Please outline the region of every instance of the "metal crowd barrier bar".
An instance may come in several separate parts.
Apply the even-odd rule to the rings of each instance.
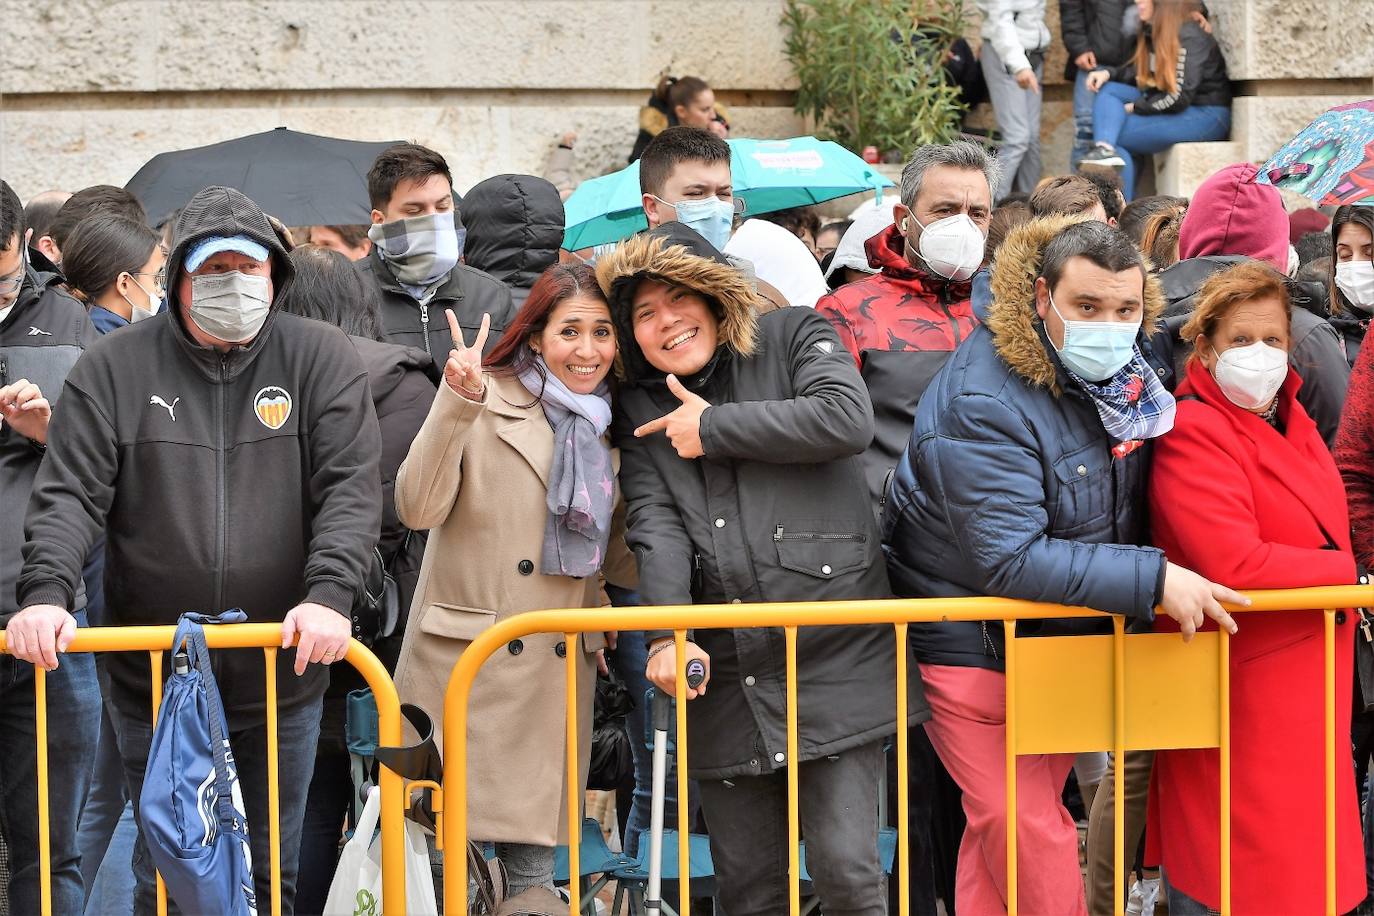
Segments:
[[[271,915],[281,916],[281,892],[279,824],[276,656],[281,644],[281,624],[242,624],[205,626],[206,643],[210,649],[262,648],[265,658],[269,807],[273,828],[270,833],[271,863]],[[381,807],[383,904],[385,916],[405,916],[404,807],[403,779],[383,766],[378,769]],[[81,628],[66,653],[144,651],[150,654],[152,678],[152,719],[156,723],[162,692],[162,657],[171,646],[176,626]],[[50,830],[48,805],[46,671],[35,666],[35,717],[39,837],[40,891],[43,916],[52,915]],[[362,643],[351,639],[343,660],[360,672],[375,696],[378,710],[379,741],[383,745],[398,746],[401,742],[401,715],[395,686],[381,662]],[[159,874],[157,881],[157,913],[162,916],[167,912],[166,890]],[[0,652],[6,652],[5,634],[0,630]]]
[[[1124,618],[1112,617],[1112,635],[1016,638],[1014,625],[1021,620],[1102,616],[1089,609],[994,598],[938,598],[665,607],[635,607],[538,611],[512,617],[483,632],[463,653],[451,675],[445,700],[443,809],[446,815],[438,830],[445,853],[444,898],[447,913],[467,913],[467,704],[475,676],[492,653],[510,641],[538,633],[562,633],[570,646],[583,631],[665,630],[674,632],[677,669],[677,766],[679,798],[685,798],[688,773],[685,686],[685,635],[688,628],[782,628],[785,635],[787,675],[789,896],[791,914],[800,914],[797,749],[796,637],[798,627],[865,624],[893,626],[897,647],[896,721],[899,914],[908,916],[909,860],[906,715],[907,625],[922,622],[1002,620],[1006,635],[1006,793],[1011,825],[1016,821],[1016,759],[1018,755],[1108,750],[1115,752],[1114,912],[1123,913],[1124,755],[1127,750],[1218,747],[1220,754],[1220,865],[1222,914],[1231,913],[1230,822],[1230,637],[1224,632],[1204,632],[1185,645],[1176,633],[1126,634]],[[1335,773],[1339,757],[1335,721],[1335,609],[1374,605],[1374,586],[1336,586],[1249,592],[1250,608],[1227,607],[1233,613],[1311,610],[1324,614],[1326,773],[1325,913],[1335,916]],[[577,652],[566,653],[570,913],[582,913],[579,846],[582,791],[577,749]],[[678,805],[679,914],[689,914],[690,880],[687,805]],[[1017,844],[1014,826],[1007,834],[1008,914],[1017,914]]]

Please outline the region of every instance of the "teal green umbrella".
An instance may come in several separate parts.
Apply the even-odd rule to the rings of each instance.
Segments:
[[[730,139],[732,179],[735,196],[745,201],[745,217],[812,204],[870,190],[878,191],[895,186],[871,165],[837,143],[807,137],[780,140]],[[615,173],[583,182],[565,202],[566,228],[563,249],[575,251],[623,239],[647,227],[639,184],[638,161]]]

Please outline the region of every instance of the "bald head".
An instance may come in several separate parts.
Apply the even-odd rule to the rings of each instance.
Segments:
[[[25,225],[33,230],[32,236],[35,241],[47,235],[50,223],[60,208],[72,195],[70,191],[56,190],[48,190],[33,196],[24,207]]]

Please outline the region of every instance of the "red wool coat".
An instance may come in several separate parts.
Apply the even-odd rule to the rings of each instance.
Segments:
[[[1282,433],[1226,399],[1205,367],[1192,362],[1177,393],[1201,399],[1179,401],[1175,428],[1156,444],[1150,492],[1154,540],[1172,561],[1233,589],[1261,589],[1347,584],[1355,581],[1346,501],[1339,473],[1314,424],[1294,398],[1301,379],[1291,371],[1279,394]],[[1235,914],[1297,914],[1322,912],[1325,902],[1323,619],[1319,612],[1298,611],[1239,615],[1230,655],[1231,691],[1232,902]],[[1212,908],[1220,907],[1219,752],[1214,749],[1162,751],[1157,755],[1150,796],[1147,861],[1162,862],[1172,885]],[[1363,850],[1352,766],[1337,752],[1337,912],[1352,911],[1365,896]],[[1336,631],[1336,733],[1340,748],[1348,747],[1355,614],[1341,611]],[[1171,619],[1162,617],[1156,629],[1178,629]]]

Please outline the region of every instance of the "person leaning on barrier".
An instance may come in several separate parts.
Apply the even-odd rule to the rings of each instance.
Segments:
[[[1354,583],[1356,577],[1345,494],[1337,467],[1313,421],[1295,397],[1302,380],[1289,364],[1291,305],[1283,276],[1255,261],[1214,274],[1205,284],[1182,337],[1193,344],[1174,427],[1156,446],[1149,491],[1153,540],[1172,558],[1207,576],[1243,588],[1290,588]],[[1231,826],[1231,902],[1235,913],[1317,913],[1325,904],[1325,769],[1323,617],[1316,611],[1287,611],[1248,616],[1230,648]],[[1219,753],[1216,749],[1158,750],[1151,793],[1147,862],[1161,860],[1173,916],[1219,908]],[[1348,759],[1336,767],[1337,913],[1353,910],[1366,894],[1355,782]],[[1349,747],[1353,645],[1358,619],[1351,610],[1336,613],[1336,742]],[[1175,628],[1162,619],[1157,629]]]
[[[635,588],[635,568],[623,538],[623,516],[615,483],[616,456],[604,437],[612,415],[607,377],[615,360],[617,337],[604,296],[586,265],[553,265],[544,272],[482,366],[487,321],[468,343],[453,313],[448,314],[453,344],[436,397],[396,479],[399,519],[412,528],[431,531],[395,678],[401,700],[421,706],[435,723],[435,739],[441,747],[445,695],[453,667],[474,638],[500,621],[526,611],[598,606],[600,572],[616,585]],[[580,764],[584,775],[589,758],[597,653],[606,643],[601,633],[587,633],[571,648],[562,633],[536,633],[509,642],[482,666],[468,699],[468,837],[493,843],[510,877],[512,894],[553,883],[554,845],[566,842],[566,655],[572,650],[579,662],[577,708]]]
[[[856,365],[828,322],[809,308],[785,308],[757,316],[757,293],[702,236],[680,223],[669,223],[627,241],[596,265],[620,338],[623,381],[617,400],[613,439],[622,449],[621,482],[628,508],[628,541],[638,560],[641,595],[646,606],[875,598],[890,596],[859,456],[873,436],[872,406]],[[823,907],[831,913],[884,913],[883,871],[878,858],[878,799],[884,738],[895,733],[895,638],[888,627],[838,626],[801,629],[797,641],[798,761],[787,758],[785,634],[779,629],[702,629],[688,635],[687,657],[707,664],[707,680],[689,689],[689,768],[700,784],[722,904],[732,916],[787,913],[787,765],[799,766],[799,821],[806,836],[808,868]],[[648,678],[663,692],[675,690],[675,658],[671,633],[649,632]],[[908,688],[910,725],[927,718],[918,678]]]
[[[262,210],[236,190],[214,186],[196,194],[178,220],[166,267],[167,310],[98,340],[69,374],[25,521],[24,567],[17,587],[22,610],[6,628],[11,652],[51,671],[76,633],[72,614],[87,548],[103,529],[106,535],[105,613],[111,625],[172,625],[188,609],[214,613],[241,607],[252,621],[281,623],[283,650],[276,655],[282,912],[291,913],[304,804],[315,756],[328,665],[344,657],[351,632],[350,618],[380,527],[379,433],[363,363],[341,330],[272,308],[292,282],[293,268]],[[268,901],[271,859],[263,657],[255,650],[217,653],[214,660],[248,818],[258,899]],[[106,659],[124,769],[137,806],[152,735],[149,662],[142,653],[116,652]],[[134,849],[135,913],[154,913],[154,871],[141,834]],[[62,668],[88,656],[63,659]]]
[[[8,184],[0,180],[0,584],[0,627],[4,627],[8,654],[0,657],[0,773],[4,776],[0,802],[0,821],[8,848],[8,898],[13,914],[40,912],[40,887],[35,753],[34,668],[18,658],[12,617],[19,610],[14,587],[22,566],[23,511],[44,458],[53,419],[66,411],[69,401],[61,396],[65,377],[98,335],[81,304],[63,291],[57,274],[36,271],[28,263],[23,214],[18,197]],[[84,904],[77,825],[86,801],[100,725],[100,702],[93,656],[86,653],[46,679],[47,704],[59,726],[49,728],[49,815],[53,911],[80,914]],[[83,552],[75,558],[77,577],[71,602],[73,628],[85,625],[86,596],[79,583]]]
[[[1186,639],[1209,617],[1235,627],[1219,603],[1243,598],[1168,560],[1160,549],[1144,545],[1146,444],[1169,429],[1175,412],[1172,398],[1158,383],[1143,341],[1163,305],[1156,280],[1147,279],[1141,255],[1123,234],[1096,221],[1054,216],[1029,222],[1010,233],[993,266],[993,302],[986,321],[948,361],[922,397],[909,445],[888,491],[883,520],[883,540],[894,590],[903,597],[992,596],[1083,606],[1149,621],[1156,605],[1182,624]],[[1003,628],[1000,623],[949,622],[912,625],[912,639],[934,718],[925,726],[942,760],[963,790],[968,823],[959,858],[956,898],[962,911],[997,914],[1006,908],[1006,806],[1004,768],[1005,694]],[[1075,755],[1022,755],[1018,762],[1019,902],[1024,913],[1082,913],[1085,908],[1075,825],[1059,797]],[[1027,636],[1111,632],[1106,619],[1072,619],[1021,625]]]

